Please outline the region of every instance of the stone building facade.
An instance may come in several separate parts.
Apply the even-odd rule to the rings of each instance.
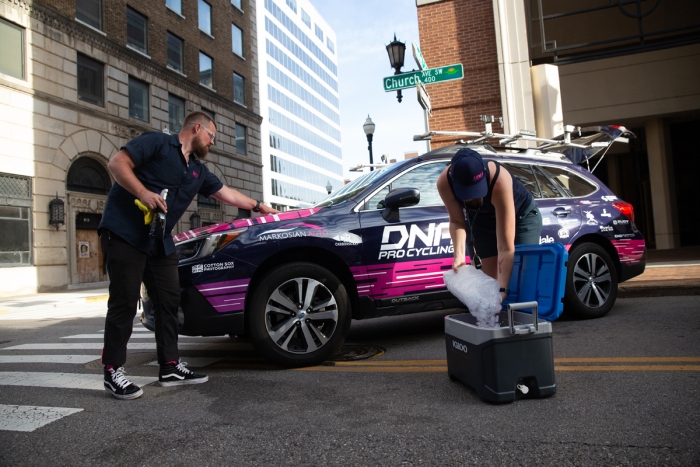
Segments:
[[[700,245],[700,193],[696,187],[696,174],[700,172],[700,159],[696,157],[694,137],[700,129],[700,3],[693,0],[668,0],[615,2],[594,2],[562,0],[416,0],[422,54],[430,68],[460,63],[464,65],[464,80],[427,86],[434,112],[428,124],[432,130],[455,131],[484,131],[479,115],[503,117],[503,129],[494,124],[495,131],[513,134],[523,129],[537,130],[538,137],[550,137],[563,133],[563,125],[588,126],[615,124],[625,126],[638,136],[630,144],[614,146],[595,172],[618,196],[634,205],[637,225],[643,233],[648,247],[662,249]],[[453,139],[436,137],[431,142],[434,148],[453,143]]]
[[[109,159],[130,139],[146,131],[177,131],[184,114],[201,109],[213,115],[217,126],[216,144],[211,148],[206,164],[224,183],[254,198],[262,199],[262,169],[256,31],[256,1],[209,0],[204,1],[172,0],[141,2],[118,0],[0,0],[0,35],[5,51],[0,54],[0,277],[0,297],[55,290],[104,285],[106,280],[96,231],[112,179],[106,168]],[[204,224],[251,214],[201,197],[194,200],[174,231],[189,230],[192,216],[196,211]],[[65,215],[62,224],[51,224],[50,204],[57,198],[62,202]]]

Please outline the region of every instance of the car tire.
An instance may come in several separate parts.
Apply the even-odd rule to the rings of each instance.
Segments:
[[[350,327],[351,315],[348,296],[344,286],[337,277],[328,270],[316,264],[303,262],[296,262],[279,266],[263,277],[254,293],[249,311],[248,327],[251,340],[256,349],[274,363],[287,367],[297,367],[318,365],[326,360],[340,348]]]
[[[566,286],[564,303],[566,313],[573,317],[581,319],[589,319],[601,317],[608,313],[616,301],[618,289],[618,283],[617,270],[610,256],[604,248],[594,243],[582,243],[571,249],[569,256],[566,280]]]

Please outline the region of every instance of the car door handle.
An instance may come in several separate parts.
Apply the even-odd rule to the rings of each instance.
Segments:
[[[559,207],[554,209],[553,208],[552,212],[555,216],[560,217],[565,217],[572,213],[571,209]]]

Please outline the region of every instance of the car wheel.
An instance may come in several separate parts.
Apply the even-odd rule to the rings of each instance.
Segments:
[[[315,264],[299,262],[283,265],[268,273],[260,282],[253,295],[248,323],[250,336],[255,347],[269,359],[278,364],[288,367],[310,366],[320,364],[340,348],[349,329],[351,316],[348,297],[345,288],[335,275],[326,269]]]
[[[610,256],[603,247],[593,243],[584,243],[574,247],[570,252],[567,271],[565,298],[565,309],[567,313],[574,317],[583,319],[598,318],[607,314],[614,304],[616,300],[618,288],[617,270]]]

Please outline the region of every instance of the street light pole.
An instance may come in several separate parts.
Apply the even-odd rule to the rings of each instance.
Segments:
[[[405,43],[398,41],[394,33],[394,40],[386,46],[387,51],[390,61],[390,65],[395,71],[394,75],[402,74],[401,69],[403,67],[406,47]],[[397,92],[397,99],[400,104],[402,101],[402,93],[400,88]]]
[[[363,126],[363,129],[366,135],[368,142],[368,146],[370,161],[370,171],[373,171],[374,167],[373,166],[373,160],[372,145],[373,135],[375,128],[375,126],[368,114],[367,119]]]

